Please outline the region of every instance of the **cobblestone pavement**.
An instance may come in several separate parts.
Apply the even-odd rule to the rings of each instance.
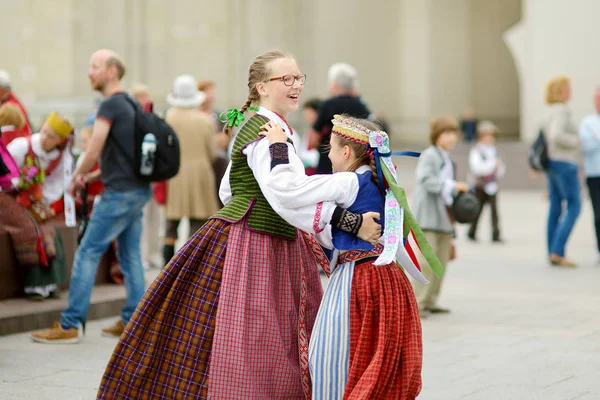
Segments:
[[[541,194],[536,192],[507,192],[500,195],[500,205],[503,233],[507,241],[505,245],[491,245],[488,218],[485,214],[479,233],[480,243],[466,242],[464,227],[460,227],[457,241],[458,259],[449,266],[439,304],[453,309],[449,315],[431,317],[423,321],[424,349],[423,390],[418,399],[429,400],[479,399],[484,400],[545,400],[600,399],[600,329],[599,304],[600,268],[595,265],[597,255],[589,202],[584,201],[583,210],[568,247],[568,255],[581,264],[575,269],[562,269],[547,266],[544,239],[546,204]],[[116,341],[100,336],[100,328],[113,322],[113,318],[89,323],[85,340],[79,345],[41,345],[32,343],[27,333],[0,338],[0,399],[93,399],[102,373]]]

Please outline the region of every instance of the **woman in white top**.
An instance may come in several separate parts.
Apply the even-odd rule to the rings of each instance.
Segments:
[[[550,264],[567,267],[576,267],[575,263],[565,257],[565,247],[572,230],[581,210],[581,193],[578,174],[578,164],[582,157],[581,142],[569,108],[567,104],[571,97],[570,79],[565,76],[559,76],[552,79],[547,85],[546,102],[549,107],[549,112],[543,124],[543,128],[548,144],[549,166],[547,172],[550,205],[547,226],[547,242]],[[566,207],[562,206],[566,201]]]

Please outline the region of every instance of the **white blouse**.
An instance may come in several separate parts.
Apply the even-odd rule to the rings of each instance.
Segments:
[[[497,194],[498,188],[498,184],[496,180],[504,176],[506,167],[498,155],[497,151],[495,146],[479,143],[470,150],[469,157],[469,166],[471,174],[475,177],[483,177],[491,175],[495,173],[495,179],[486,183],[484,187],[485,194],[492,195]],[[499,167],[497,171],[495,171],[496,166],[499,162]]]
[[[307,232],[314,234],[323,246],[331,249],[333,247],[330,220],[337,205],[347,209],[356,199],[359,187],[358,176],[354,173],[338,173],[331,175],[322,175],[306,176],[303,163],[296,153],[292,144],[288,143],[289,164],[278,165],[271,172],[271,159],[268,139],[263,139],[250,144],[243,151],[263,194],[275,212],[292,225]],[[231,161],[220,185],[219,195],[223,204],[227,204],[232,198],[229,176],[231,167]],[[293,132],[289,132],[288,126],[278,115],[261,106],[256,113],[280,124],[288,136],[292,138]]]
[[[43,186],[43,203],[50,205],[60,199],[63,195],[65,191],[65,184],[64,169],[66,159],[72,160],[71,156],[68,152],[64,152],[63,156],[50,176],[46,176]],[[54,160],[61,156],[61,150],[55,149],[49,152],[43,150],[41,144],[41,137],[39,133],[36,133],[31,136],[31,143],[32,149],[39,161],[42,168],[47,169]],[[13,157],[21,169],[25,163],[25,159],[28,152],[28,139],[20,137],[13,140],[7,147],[8,151]]]

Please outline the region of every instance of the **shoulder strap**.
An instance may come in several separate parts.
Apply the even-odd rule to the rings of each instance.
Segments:
[[[54,160],[52,160],[50,164],[46,170],[45,171],[45,175],[49,177],[56,168],[60,162],[63,156],[63,152],[62,150],[59,156],[59,157]]]
[[[136,112],[139,110],[139,106],[128,94],[123,92],[124,94],[125,100],[133,107],[135,112]]]

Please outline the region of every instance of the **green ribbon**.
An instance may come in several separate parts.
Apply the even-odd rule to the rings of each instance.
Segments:
[[[404,211],[404,237],[408,238],[411,228],[421,251],[429,266],[437,277],[441,278],[445,270],[441,262],[430,245],[412,213],[409,208],[405,190],[401,187],[397,185],[395,180],[385,163],[381,163],[383,174],[396,199]]]
[[[220,122],[225,123],[227,127],[239,126],[241,122],[245,120],[244,114],[238,109],[232,108],[227,111],[220,114],[219,117]],[[258,111],[258,107],[249,107],[248,110],[254,111]],[[223,118],[224,113],[227,115]]]

